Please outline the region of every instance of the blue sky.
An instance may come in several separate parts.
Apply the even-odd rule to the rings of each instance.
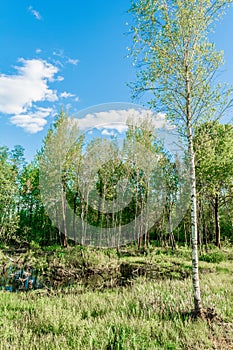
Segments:
[[[27,159],[31,159],[39,148],[51,122],[62,106],[69,108],[71,114],[97,104],[113,102],[131,102],[130,91],[126,83],[135,80],[135,71],[130,59],[127,59],[127,46],[131,45],[131,38],[124,34],[127,30],[126,22],[130,22],[130,16],[126,13],[130,6],[130,0],[97,0],[88,1],[74,0],[61,1],[10,0],[2,0],[0,6],[0,45],[1,49],[0,62],[0,145],[6,145],[11,148],[18,143],[24,147]],[[222,80],[233,84],[233,47],[231,41],[233,30],[233,9],[231,9],[218,26],[213,38],[218,48],[224,50],[226,63],[222,76]]]

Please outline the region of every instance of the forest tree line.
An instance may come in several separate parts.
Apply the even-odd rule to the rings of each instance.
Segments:
[[[95,179],[95,188],[100,198],[112,201],[117,198],[117,185],[122,178],[126,176],[129,180],[126,191],[130,192],[131,198],[130,203],[121,210],[114,209],[107,214],[101,207],[101,201],[97,203],[95,208],[88,202],[92,194],[87,182],[80,182],[84,187],[80,189],[79,170],[85,154],[84,150],[95,151],[102,147],[105,139],[96,139],[88,142],[80,131],[77,123],[71,125],[67,114],[61,111],[56,120],[50,128],[41,148],[31,163],[25,161],[23,148],[17,144],[11,151],[3,145],[0,149],[0,241],[4,244],[20,242],[29,243],[34,242],[43,246],[57,244],[64,246],[71,244],[89,244],[85,238],[86,230],[86,223],[90,223],[94,226],[107,230],[114,227],[117,232],[124,225],[135,220],[142,212],[147,202],[149,193],[153,193],[154,203],[158,200],[157,196],[164,196],[163,205],[152,227],[147,230],[148,222],[146,215],[142,218],[142,224],[136,227],[133,237],[139,248],[146,247],[149,241],[153,241],[159,245],[170,245],[174,250],[177,243],[191,245],[191,238],[190,205],[186,210],[178,225],[173,226],[172,219],[179,204],[182,189],[181,160],[178,156],[171,156],[157,136],[155,127],[150,119],[142,121],[138,124],[129,125],[124,140],[124,146],[128,153],[133,152],[133,145],[135,141],[140,143],[150,152],[158,156],[158,162],[149,182],[143,171],[132,156],[125,160],[120,157],[117,142],[111,142],[112,159],[104,164],[100,163],[98,172]],[[200,124],[195,130],[194,143],[196,166],[197,186],[198,236],[199,244],[206,244],[213,243],[220,248],[222,240],[232,240],[233,226],[233,168],[232,164],[233,146],[233,130],[231,125],[212,121]],[[77,217],[81,218],[81,232],[76,232],[74,227],[74,239],[70,242],[66,230],[66,206],[59,218],[57,223],[52,222],[47,213],[40,191],[40,172],[53,171],[56,167],[60,158],[62,169],[62,195],[67,201]],[[56,211],[56,200],[50,193],[51,208]],[[166,191],[158,191],[159,180],[166,187]],[[53,141],[56,146],[53,154],[48,153]],[[185,163],[188,156],[184,153],[182,161]],[[49,189],[55,184],[47,183]],[[96,162],[100,161],[96,153]],[[48,175],[49,182],[52,177]]]

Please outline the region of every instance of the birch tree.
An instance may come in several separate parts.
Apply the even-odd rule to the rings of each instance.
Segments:
[[[140,0],[132,2],[131,12],[133,16],[132,28],[134,45],[132,50],[138,70],[137,81],[133,86],[134,98],[144,93],[144,97],[149,100],[151,107],[167,114],[168,118],[175,124],[184,137],[187,145],[189,157],[191,194],[192,256],[192,268],[194,296],[194,305],[196,314],[203,317],[203,309],[200,288],[198,266],[198,244],[196,190],[195,157],[193,145],[193,130],[196,124],[202,121],[221,116],[229,105],[230,90],[215,82],[216,74],[223,63],[223,54],[215,49],[215,45],[209,41],[208,35],[214,28],[215,22],[222,17],[227,7],[231,4],[233,0]]]
[[[68,230],[67,223],[71,224],[67,216],[67,209],[68,184],[74,182],[71,174],[73,167],[73,163],[79,158],[79,154],[74,154],[77,150],[81,151],[80,145],[80,132],[76,121],[70,117],[62,110],[54,123],[49,130],[39,157],[40,169],[40,189],[43,190],[42,196],[43,202],[51,219],[58,229],[60,238],[61,245],[67,248],[68,242]],[[77,234],[73,232],[74,235]]]

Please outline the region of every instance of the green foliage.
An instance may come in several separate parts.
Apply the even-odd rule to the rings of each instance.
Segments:
[[[217,252],[214,252],[203,254],[199,257],[199,260],[204,261],[211,263],[219,263],[225,260],[225,257],[223,253],[219,251],[215,251]]]
[[[233,174],[232,162],[233,162],[232,154],[233,146],[233,130],[231,124],[222,124],[217,121],[201,124],[195,131],[195,138],[194,143],[195,145],[198,181],[203,185],[214,192],[218,191],[220,187],[226,187]]]
[[[203,1],[184,1],[176,0],[171,2],[155,0],[132,1],[131,13],[133,17],[132,26],[130,31],[133,35],[133,46],[131,52],[137,66],[137,81],[133,86],[133,96],[137,97],[144,93],[151,92],[152,94],[145,95],[148,102],[152,107],[166,112],[179,128],[184,128],[187,116],[186,104],[187,100],[187,78],[190,85],[189,106],[191,117],[197,123],[215,115],[224,110],[228,104],[230,90],[221,86],[214,81],[215,75],[218,69],[223,63],[223,53],[217,51],[214,44],[209,41],[208,33],[214,29],[216,21],[221,18],[226,9],[232,2],[231,0]]]
[[[60,245],[56,243],[57,244],[50,245],[46,247],[43,247],[43,250],[47,252],[51,251],[51,252],[59,250],[61,250],[61,246]]]
[[[20,166],[18,161],[17,152],[11,152],[5,147],[0,147],[0,240],[4,240],[6,242],[16,238],[16,232],[18,227],[19,221],[19,217],[18,213],[17,208],[19,204],[19,193],[18,182],[20,170]],[[14,150],[19,149],[16,146]]]
[[[83,139],[80,135],[78,127],[69,129],[68,116],[62,111],[54,125],[50,129],[40,152],[30,164],[25,164],[22,147],[17,146],[11,151],[2,146],[0,154],[0,239],[3,244],[27,245],[28,241],[39,246],[64,245],[62,234],[59,227],[63,220],[61,214],[59,221],[55,216],[53,222],[49,219],[41,198],[39,176],[41,169],[45,171],[45,185],[48,189],[48,203],[58,195],[56,189],[55,180],[49,180],[48,174],[54,172],[60,160],[62,170],[62,200],[66,199],[72,209],[83,222],[82,229],[85,235],[85,222],[90,222],[93,226],[105,228],[117,227],[134,221],[144,208],[148,198],[148,193],[155,193],[153,200],[156,204],[156,190],[162,180],[166,189],[166,204],[160,216],[148,233],[143,236],[144,244],[148,245],[150,237],[153,245],[166,246],[167,242],[174,247],[174,243],[184,242],[189,245],[190,239],[190,208],[178,227],[172,232],[172,222],[176,227],[176,213],[180,213],[179,206],[184,206],[179,194],[187,174],[181,174],[182,168],[178,158],[174,159],[164,148],[162,142],[158,139],[151,118],[136,123],[132,120],[128,120],[129,127],[124,142],[124,149],[129,156],[127,161],[120,158],[120,151],[115,144],[112,150],[113,158],[99,169],[96,180],[96,189],[100,197],[110,201],[116,200],[117,186],[120,180],[126,176],[128,179],[127,190],[132,197],[131,201],[124,209],[108,215],[97,210],[87,203],[90,195],[88,187],[81,189],[79,185],[77,164],[81,164]],[[231,201],[232,193],[232,183],[231,159],[232,135],[232,131],[228,125],[222,125],[218,123],[206,123],[197,127],[194,141],[197,163],[196,167],[198,188],[202,189],[201,194],[204,199],[203,210],[204,214],[199,210],[200,243],[208,243],[212,241],[213,223],[211,211],[211,197],[218,191],[220,199],[220,220],[223,238],[232,236],[232,226],[231,213],[233,209]],[[154,154],[160,156],[159,164],[160,170],[154,168],[149,183],[142,169],[138,169],[133,153],[135,142],[139,142]],[[96,140],[87,145],[89,150],[93,149],[98,153],[98,144],[100,148],[104,140]],[[135,233],[134,238],[136,242],[147,223],[147,216],[141,226]],[[59,140],[59,146],[62,151],[56,150],[55,154],[49,152],[56,146],[57,136]],[[206,221],[206,233],[203,234],[202,220]],[[82,195],[83,189],[88,194],[85,201]],[[141,241],[141,250],[148,255],[149,249],[145,252]],[[205,153],[206,141],[209,151]],[[56,211],[55,206],[51,206],[51,210]],[[186,206],[189,201],[185,196]],[[206,153],[211,156],[207,160]],[[56,179],[61,175],[55,174]],[[69,142],[65,143],[68,136]],[[72,159],[78,160],[73,163]],[[67,154],[63,153],[68,149]]]

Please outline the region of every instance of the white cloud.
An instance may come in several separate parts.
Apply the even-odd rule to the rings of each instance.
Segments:
[[[126,109],[118,110],[115,109],[101,112],[91,113],[86,114],[85,117],[78,119],[78,124],[81,130],[84,131],[91,129],[103,130],[103,134],[107,135],[107,131],[109,134],[113,129],[119,133],[124,133],[127,129],[127,123],[134,125],[138,124],[143,120],[150,119],[156,130],[157,129],[165,129],[167,130],[175,128],[166,120],[166,115],[162,113],[157,113],[157,114],[150,110],[137,110],[132,108],[127,110]]]
[[[58,100],[57,92],[49,88],[49,83],[54,81],[54,77],[58,71],[58,68],[43,60],[37,59],[28,60],[20,59],[19,61],[22,65],[15,67],[17,74],[8,75],[0,74],[0,113],[10,115],[10,122],[15,125],[20,127],[31,133],[35,133],[42,130],[47,122],[45,118],[52,113],[52,108],[47,108],[37,107],[35,103],[42,102],[53,102]]]
[[[30,5],[28,9],[32,15],[38,20],[42,20],[42,16],[40,15],[39,11],[36,10],[31,6]]]
[[[53,53],[54,56],[63,57],[64,57],[64,50],[62,49],[57,49],[59,50],[54,50]]]
[[[20,59],[22,66],[16,66],[17,74],[13,75],[8,75],[0,74],[0,112],[7,114],[16,114],[25,113],[26,110],[32,106],[33,102],[46,101],[55,101],[58,99],[56,91],[52,90],[48,87],[48,82],[53,81],[54,77],[58,70],[56,67],[42,60],[36,59],[28,60]]]
[[[64,68],[64,64],[61,60],[55,59],[50,60],[54,63],[53,64],[57,66],[57,67],[60,66],[62,68]]]
[[[102,135],[109,136],[117,136],[115,132],[112,130],[111,131],[107,129],[103,129],[101,133]]]
[[[115,109],[99,112],[95,112],[91,113],[89,109],[86,115],[81,111],[80,115],[84,115],[84,117],[76,119],[79,127],[82,132],[86,132],[91,135],[91,134],[95,134],[96,130],[100,131],[102,135],[109,136],[117,136],[117,133],[122,134],[127,131],[129,125],[138,125],[143,127],[143,123],[148,121],[150,126],[151,124],[158,138],[162,140],[164,144],[165,148],[172,152],[180,152],[180,148],[177,145],[178,135],[176,129],[176,127],[169,122],[166,117],[166,114],[162,113],[156,113],[150,110],[142,109],[134,109],[133,107],[128,109],[123,107],[122,109]]]
[[[73,65],[77,65],[79,62],[79,60],[78,59],[74,59],[68,58],[67,62]]]
[[[64,77],[63,76],[59,76],[56,78],[57,79],[55,80],[60,82],[64,80]]]
[[[155,113],[155,118],[153,120],[153,124],[154,124],[156,129],[162,129],[167,131],[171,130],[175,130],[176,128],[176,126],[169,121],[167,119],[166,114],[160,112],[156,114]]]
[[[14,116],[10,118],[11,123],[17,126],[22,128],[26,131],[33,134],[38,132],[42,130],[47,123],[47,121],[45,118],[49,116],[53,112],[52,108],[37,108],[37,110],[33,112],[30,112],[23,114],[14,115]]]
[[[64,80],[64,76],[56,74],[62,69],[58,65],[39,58],[31,59],[24,59],[22,58],[18,60],[19,63],[14,67],[15,71],[10,74],[0,74],[0,114],[9,115],[11,123],[25,129],[28,132],[34,133],[42,130],[45,124],[47,123],[45,119],[50,114],[50,109],[46,108],[44,109],[37,106],[40,102],[40,106],[49,107],[48,101],[49,103],[58,101],[58,97],[65,99],[72,98],[72,100],[76,102],[80,99],[76,95],[66,91],[59,93],[51,87],[51,83],[55,82],[57,83]],[[63,50],[58,50],[52,54],[59,56],[63,55]],[[37,47],[36,53],[40,53],[41,49]],[[68,57],[63,57],[65,63]],[[57,108],[53,106],[53,112]]]
[[[65,54],[63,49],[57,49],[53,51],[53,55],[57,57],[63,58],[66,62],[67,63],[71,64],[76,66],[79,62],[79,60],[78,59],[74,59],[67,56]]]
[[[133,109],[125,110],[113,110],[115,109],[107,111],[99,112],[92,114],[91,113],[87,114],[84,118],[78,119],[78,123],[81,130],[86,130],[92,128],[101,129],[103,128],[111,130],[114,129],[118,131],[120,133],[122,133],[127,130],[127,121],[129,117],[132,117],[135,121],[135,117],[140,115],[142,114],[138,111]]]
[[[62,98],[68,98],[76,96],[75,95],[71,93],[69,93],[65,91],[61,93],[60,96]]]
[[[127,129],[126,122],[129,115],[129,111],[125,110],[111,110],[109,111],[99,112],[92,114],[91,113],[87,114],[84,118],[78,119],[78,123],[81,130],[86,130],[92,128],[100,129],[104,128],[109,129],[114,129],[121,133]]]

